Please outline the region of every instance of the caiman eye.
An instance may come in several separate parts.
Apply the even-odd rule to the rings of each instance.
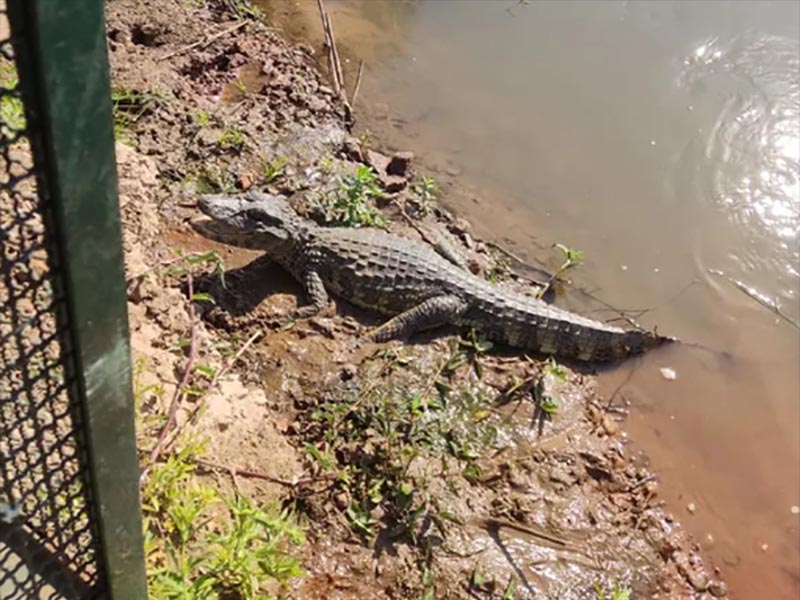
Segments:
[[[278,220],[262,210],[256,209],[247,209],[245,213],[248,218],[255,221],[260,222],[265,224],[274,225],[278,224]]]

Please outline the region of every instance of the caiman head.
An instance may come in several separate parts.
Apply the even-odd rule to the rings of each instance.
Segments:
[[[298,234],[302,220],[285,200],[279,197],[257,192],[250,192],[241,196],[211,195],[202,196],[198,203],[199,210],[210,219],[191,223],[193,227],[204,236],[219,242],[250,249],[263,250],[268,252],[292,243]]]

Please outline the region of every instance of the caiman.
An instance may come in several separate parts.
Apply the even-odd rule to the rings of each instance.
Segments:
[[[423,243],[371,228],[323,227],[298,215],[284,198],[251,191],[241,196],[207,195],[200,198],[197,206],[210,220],[196,222],[195,227],[205,236],[216,241],[245,248],[263,250],[303,285],[311,303],[296,310],[297,319],[312,316],[324,308],[331,292],[359,307],[371,309],[393,317],[365,336],[373,341],[381,342],[448,324],[473,328],[489,340],[538,353],[591,362],[606,362],[622,359],[672,340],[647,331],[622,329],[577,315],[487,281],[449,262]]]

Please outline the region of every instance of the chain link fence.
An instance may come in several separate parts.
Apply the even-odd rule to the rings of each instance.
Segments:
[[[97,532],[93,526],[91,489],[86,477],[86,451],[80,412],[68,393],[71,375],[69,350],[62,343],[66,326],[63,288],[53,245],[46,232],[51,209],[37,191],[33,163],[5,6],[0,16],[0,248],[0,471],[0,599],[101,597]]]
[[[44,94],[36,82],[44,80],[30,56],[37,53],[29,38],[40,34],[34,15],[46,14],[46,3],[35,0],[0,0],[0,600],[125,598],[142,596],[141,586],[126,584],[131,592],[112,593],[115,584],[111,572],[124,572],[113,545],[130,543],[121,553],[125,559],[139,559],[141,540],[138,520],[123,514],[124,526],[103,521],[115,512],[130,512],[130,504],[113,501],[120,490],[105,491],[111,469],[97,457],[105,451],[93,430],[114,429],[98,417],[97,402],[91,404],[87,387],[86,357],[81,354],[81,334],[87,335],[85,322],[71,322],[76,300],[65,290],[71,290],[77,252],[65,253],[63,205],[59,222],[57,185],[48,169],[55,145],[47,146],[47,106],[37,101]],[[116,402],[126,398],[124,375],[115,394]],[[118,467],[135,467],[135,455],[131,451]],[[95,291],[113,301],[119,297],[101,286]],[[121,455],[106,443],[112,461]],[[98,1],[99,21],[102,25],[102,5]],[[112,183],[111,201],[117,202]],[[135,481],[137,473],[130,473],[128,479]],[[19,61],[22,51],[29,60]],[[133,503],[139,500],[133,487]]]

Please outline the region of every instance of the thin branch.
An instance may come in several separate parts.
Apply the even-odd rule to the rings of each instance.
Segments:
[[[192,274],[188,273],[187,279],[190,325],[191,330],[189,350],[182,377],[175,391],[168,410],[168,418],[160,433],[156,444],[152,450],[149,457],[150,467],[155,463],[164,447],[167,435],[175,423],[178,408],[190,379],[197,351],[197,323],[193,301],[194,291]],[[142,472],[140,479],[140,486],[146,481],[149,471],[149,467]]]
[[[243,354],[257,339],[263,335],[263,331],[259,330],[252,335],[235,354],[231,359],[225,361],[223,365],[215,374],[205,391],[202,397],[198,399],[195,405],[185,421],[174,429],[164,445],[165,447],[169,447],[180,434],[185,427],[192,423],[201,410],[205,405],[205,401],[208,394],[216,387],[220,380],[227,372],[239,359]]]
[[[364,60],[360,60],[359,67],[357,77],[352,95],[350,101],[351,105],[355,106],[356,101],[358,94],[360,90],[364,68]]]
[[[163,61],[178,55],[180,55],[199,47],[204,47],[216,40],[242,28],[249,23],[247,21],[243,21],[233,26],[215,34],[208,36],[203,39],[182,47],[176,50],[166,54],[156,59],[157,63]]]
[[[236,467],[228,465],[224,465],[195,457],[194,462],[203,467],[210,469],[216,469],[228,472],[232,477],[236,475],[248,478],[254,478],[269,481],[286,487],[295,488],[300,485],[317,481],[333,478],[334,477],[309,477],[301,478],[291,481],[269,475],[261,471]]]
[[[709,272],[724,278],[733,285],[740,291],[747,296],[769,310],[782,319],[796,328],[800,330],[800,324],[784,313],[776,301],[766,296],[757,290],[736,279],[731,278],[722,271],[715,269],[709,269]]]
[[[352,112],[350,103],[347,98],[342,69],[333,29],[330,17],[325,8],[323,0],[317,0],[318,7],[325,36],[325,43],[328,48],[328,59],[330,64],[330,68],[335,90],[343,103],[347,113],[351,116]]]

